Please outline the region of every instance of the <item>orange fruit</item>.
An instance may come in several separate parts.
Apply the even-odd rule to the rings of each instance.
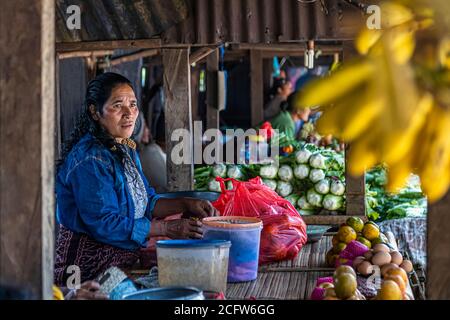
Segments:
[[[344,242],[340,242],[335,246],[333,246],[333,251],[335,254],[339,254],[340,253],[346,248],[347,244],[343,243]]]
[[[358,236],[357,241],[363,244],[369,249],[371,249],[371,245],[372,246],[370,241],[363,237],[359,237]]]
[[[336,277],[335,282],[335,286],[334,290],[336,294],[336,296],[340,299],[347,299],[353,296],[355,293],[357,287],[357,283],[356,279],[352,274],[348,273],[343,273]]]
[[[384,281],[377,295],[377,300],[403,300],[403,295],[400,288],[399,287],[395,281],[391,280],[388,280]]]
[[[351,227],[357,232],[361,232],[363,230],[364,224],[363,220],[361,218],[357,217],[350,217],[346,220],[346,224]]]
[[[357,235],[355,230],[352,227],[348,226],[344,226],[340,228],[337,234],[340,242],[344,242],[346,244],[350,243],[352,241],[356,240]]]
[[[396,282],[400,289],[402,293],[402,295],[405,294],[406,290],[406,285],[401,276],[397,275],[392,275],[385,278],[385,281],[390,280]]]
[[[334,267],[335,265],[336,260],[339,256],[333,252],[333,249],[331,249],[331,250],[327,252],[326,257],[327,264],[331,267]]]
[[[402,278],[406,285],[408,282],[408,276],[405,270],[401,268],[392,268],[386,271],[386,277],[398,275]]]
[[[372,241],[376,239],[380,236],[380,232],[379,228],[375,225],[370,223],[367,223],[364,227],[362,233],[364,238],[365,238],[370,241]]]
[[[333,277],[336,279],[339,275],[343,274],[348,273],[352,275],[356,278],[356,273],[354,269],[350,266],[346,265],[340,265],[334,272]]]

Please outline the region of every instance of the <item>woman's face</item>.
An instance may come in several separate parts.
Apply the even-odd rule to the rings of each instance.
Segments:
[[[137,101],[134,92],[130,86],[126,84],[120,84],[113,89],[109,98],[103,106],[103,114],[97,113],[98,119],[103,128],[107,130],[107,132],[115,138],[130,138],[133,133],[135,127],[135,123],[139,113],[139,110],[137,106]]]

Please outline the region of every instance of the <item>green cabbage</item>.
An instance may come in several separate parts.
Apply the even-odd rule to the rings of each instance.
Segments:
[[[310,167],[309,166],[304,164],[300,164],[300,165],[294,167],[294,176],[298,179],[306,179],[309,175],[310,171]]]
[[[340,196],[344,194],[345,192],[345,186],[343,182],[339,180],[332,180],[330,190],[331,193],[335,195]]]
[[[309,189],[307,193],[307,202],[316,207],[322,207],[322,203],[323,195],[322,195],[318,193],[313,189]]]
[[[209,181],[208,186],[208,190],[210,191],[219,192],[223,191],[221,189],[220,183],[213,178]]]
[[[304,164],[308,163],[309,160],[312,154],[309,150],[305,149],[304,149],[297,151],[295,154],[296,162],[300,164]]]
[[[301,196],[298,200],[297,202],[297,206],[301,209],[307,210],[314,209],[314,206],[310,204],[307,200],[306,196]]]
[[[278,194],[282,197],[286,197],[292,193],[293,189],[292,185],[288,182],[282,181],[278,181],[276,190]]]
[[[278,177],[282,180],[287,182],[293,179],[293,171],[291,167],[287,165],[282,165],[278,171]]]
[[[323,179],[316,183],[314,187],[317,192],[324,195],[329,193],[330,189],[330,183],[329,179]]]
[[[319,153],[315,153],[310,157],[309,162],[310,166],[317,169],[326,169],[326,158]]]
[[[288,196],[284,199],[288,200],[295,208],[297,206],[297,202],[299,198],[299,195],[297,194],[292,194]]]
[[[273,179],[277,177],[278,169],[278,167],[272,164],[273,165],[265,165],[260,168],[260,175],[262,178],[269,179]]]
[[[226,177],[227,169],[226,165],[221,163],[213,166],[212,173],[213,176],[216,177],[218,176],[224,178]]]
[[[324,171],[320,169],[311,169],[309,175],[309,179],[314,183],[316,183],[322,180],[326,177],[326,175]]]
[[[277,181],[268,179],[264,179],[262,180],[265,185],[268,186],[271,190],[275,191],[277,187]]]
[[[325,196],[322,203],[324,208],[332,211],[337,210],[343,207],[344,200],[343,197],[330,194],[329,194]]]
[[[243,176],[242,172],[239,167],[231,165],[228,169],[227,174],[229,178],[233,178],[237,180],[241,179]]]

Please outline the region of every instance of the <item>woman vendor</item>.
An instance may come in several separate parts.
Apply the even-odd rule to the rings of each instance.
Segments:
[[[135,143],[131,139],[139,112],[135,95],[130,81],[121,75],[113,73],[105,73],[98,76],[88,84],[84,107],[78,123],[63,151],[56,178],[57,208],[57,217],[60,227],[56,243],[55,284],[65,286],[68,278],[73,275],[74,266],[79,266],[81,281],[92,280],[110,267],[129,268],[136,262],[139,256],[139,248],[144,247],[149,237],[160,236],[181,239],[202,237],[201,223],[192,217],[199,218],[216,215],[217,211],[209,202],[190,198],[170,199],[160,198],[150,186],[143,174]],[[183,219],[163,221],[166,216],[183,212]]]

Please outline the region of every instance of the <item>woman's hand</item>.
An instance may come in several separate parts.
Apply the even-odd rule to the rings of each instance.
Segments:
[[[199,221],[191,219],[179,219],[175,220],[164,221],[163,224],[164,232],[163,230],[164,235],[172,239],[201,239],[203,236],[202,223]]]
[[[100,285],[98,282],[94,281],[87,281],[83,283],[82,282],[80,289],[77,289],[74,294],[70,299],[73,300],[106,300],[109,298],[104,293],[100,292]]]
[[[183,214],[183,218],[189,218],[193,217],[202,218],[213,216],[218,216],[218,210],[212,206],[212,205],[209,201],[190,198],[184,198],[183,201],[185,209]]]

